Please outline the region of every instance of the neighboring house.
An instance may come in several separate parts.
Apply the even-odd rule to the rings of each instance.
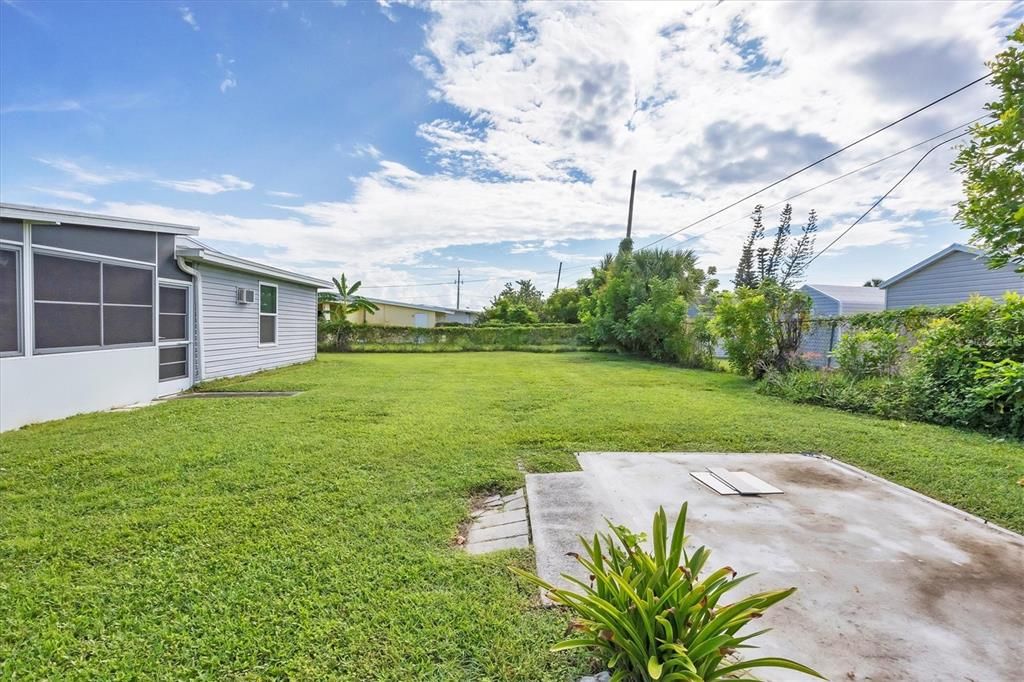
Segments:
[[[0,203],[0,431],[31,423],[137,403],[179,392],[202,380],[248,373],[312,359],[316,352],[316,290],[329,282],[230,256],[195,241],[196,227]]]
[[[934,306],[954,304],[968,300],[973,293],[997,299],[1008,291],[1024,293],[1024,275],[1015,272],[1012,265],[993,270],[987,267],[987,258],[981,250],[960,244],[953,244],[883,282],[880,287],[886,293],[886,309],[897,309],[915,306]]]
[[[377,305],[379,309],[374,313],[358,312],[350,314],[349,321],[358,324],[429,328],[444,323],[473,324],[479,316],[480,312],[460,309],[400,302],[366,297],[370,301]]]
[[[811,318],[817,318],[845,316],[863,312],[873,312],[885,310],[885,292],[875,287],[840,285],[806,284],[799,289],[810,296],[813,304],[811,314]]]
[[[832,354],[843,332],[842,324],[832,322],[827,319],[864,312],[876,312],[885,310],[885,293],[881,289],[873,287],[841,285],[808,284],[801,287],[800,291],[807,294],[812,299],[811,324],[801,343],[800,352],[805,361],[814,366],[821,367],[830,367],[834,365]]]

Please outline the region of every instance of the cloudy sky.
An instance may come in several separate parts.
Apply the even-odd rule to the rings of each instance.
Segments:
[[[508,278],[531,277],[549,292],[560,261],[570,283],[623,236],[631,170],[639,170],[633,235],[641,247],[980,76],[1024,11],[1022,3],[576,3],[278,2],[58,3],[0,0],[0,196],[3,200],[200,225],[200,239],[235,254],[325,276],[342,271],[363,279],[367,294],[439,304],[453,303],[456,269],[466,281],[462,304],[479,308]],[[953,153],[944,147],[931,155],[904,185],[812,267],[810,281],[851,285],[892,274],[965,235],[952,220],[960,179],[948,169]],[[693,250],[729,277],[756,201],[767,206],[979,117],[994,91],[981,83],[794,179],[660,243]],[[821,218],[820,246],[843,229],[907,170],[932,142],[792,200],[798,221],[814,208]]]

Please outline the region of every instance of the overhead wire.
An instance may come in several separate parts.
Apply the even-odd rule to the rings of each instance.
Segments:
[[[957,135],[941,142],[928,149],[907,172],[852,223],[827,245],[813,256],[807,263],[805,267],[809,265],[826,252],[848,233],[879,205],[909,177],[925,160],[931,153],[948,143],[953,141],[970,133],[972,131],[965,131]]]
[[[908,119],[986,79],[992,75],[992,71],[948,93],[885,125],[777,180],[685,226],[667,234],[645,245],[637,250],[643,250],[663,241],[681,232],[691,228],[742,203],[812,168]]]
[[[990,114],[985,114],[963,124],[959,125],[871,162],[858,167],[812,187],[803,190],[764,207],[771,208],[790,201],[799,197],[875,166],[965,127],[990,117]],[[674,246],[678,246],[748,218],[750,215],[743,215],[733,220],[718,225],[705,231],[675,242]]]

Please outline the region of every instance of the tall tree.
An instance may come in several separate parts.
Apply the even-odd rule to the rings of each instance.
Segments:
[[[957,204],[957,219],[973,233],[970,241],[987,252],[989,268],[997,268],[1013,263],[1019,272],[1024,272],[1024,50],[1011,44],[987,64],[992,71],[992,83],[1000,90],[1000,98],[985,105],[994,120],[973,126],[971,141],[961,148],[952,168],[964,173],[963,184],[965,199]],[[1024,45],[1024,23],[1009,36],[1010,42]]]
[[[753,226],[743,246],[733,282],[737,288],[758,288],[767,283],[772,282],[788,289],[801,279],[811,258],[817,227],[817,217],[814,209],[809,212],[808,219],[797,241],[792,241],[792,206],[787,203],[780,213],[779,222],[770,246],[757,246],[758,242],[764,238],[763,209],[761,205],[756,206],[752,214]]]
[[[809,210],[807,222],[802,229],[800,238],[789,247],[782,261],[778,282],[785,288],[791,288],[803,275],[812,256],[817,228],[817,219],[816,210]]]
[[[763,206],[759,203],[755,208],[752,215],[753,221],[753,227],[744,244],[733,282],[736,287],[755,287],[754,256],[754,243],[763,236]]]

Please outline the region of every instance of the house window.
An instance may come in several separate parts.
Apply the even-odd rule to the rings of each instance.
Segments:
[[[260,283],[259,287],[260,293],[259,338],[259,345],[275,345],[277,340],[277,305],[278,289],[276,285]]]
[[[166,341],[188,340],[187,322],[187,289],[181,287],[159,286],[159,340]]]
[[[160,348],[159,353],[159,380],[164,381],[172,379],[184,378],[188,377],[188,346],[183,345]]]
[[[0,248],[0,356],[21,354],[21,302],[20,279],[20,251],[12,248]]]
[[[153,268],[130,266],[101,261],[35,253],[33,262],[34,282],[35,348],[46,351],[71,350],[127,345],[149,344],[153,342]]]

